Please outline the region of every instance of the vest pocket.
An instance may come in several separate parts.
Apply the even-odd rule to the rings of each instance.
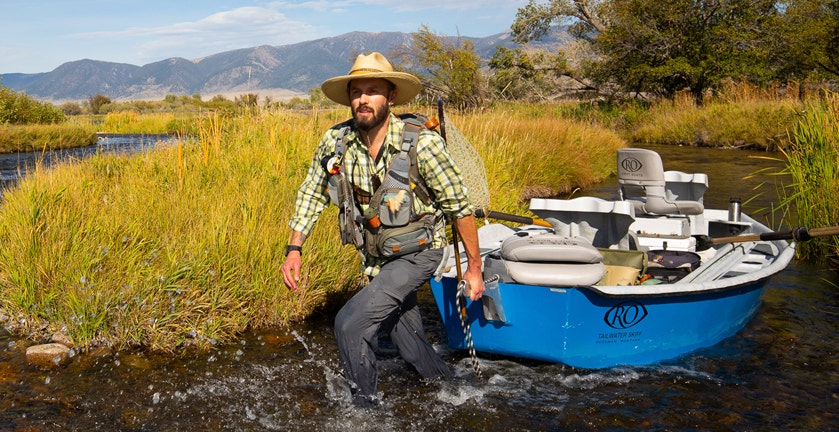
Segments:
[[[395,228],[382,228],[375,234],[371,233],[370,230],[365,230],[367,251],[371,256],[390,258],[421,251],[429,247],[433,243],[435,217],[432,215],[426,215],[417,221],[409,223],[404,226]]]
[[[410,221],[413,210],[413,201],[412,194],[407,190],[403,188],[388,188],[381,193],[378,208],[379,218],[383,226],[394,227],[401,227],[407,225]]]

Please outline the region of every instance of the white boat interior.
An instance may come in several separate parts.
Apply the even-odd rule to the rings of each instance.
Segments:
[[[512,227],[492,222],[479,228],[479,239],[484,262],[484,276],[499,275],[501,282],[552,287],[589,287],[609,296],[670,295],[723,289],[767,277],[786,267],[794,253],[794,244],[783,241],[744,241],[698,248],[697,238],[713,238],[772,232],[769,228],[739,211],[738,202],[729,209],[706,209],[702,198],[709,185],[707,175],[664,170],[658,153],[644,149],[619,149],[617,160],[620,199],[613,201],[592,197],[568,199],[532,199],[529,206],[532,213],[549,222],[553,228],[533,225]],[[689,267],[679,266],[677,278],[649,278],[657,264],[649,257],[671,256],[695,260]],[[444,277],[453,277],[453,256]]]

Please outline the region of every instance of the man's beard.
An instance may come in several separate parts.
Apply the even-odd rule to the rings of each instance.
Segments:
[[[368,118],[363,119],[359,118],[357,110],[353,110],[353,115],[357,128],[362,131],[367,132],[383,124],[388,117],[389,113],[388,106],[384,105],[378,108],[373,106],[368,105],[364,107],[358,107],[360,108],[372,109],[373,116]]]

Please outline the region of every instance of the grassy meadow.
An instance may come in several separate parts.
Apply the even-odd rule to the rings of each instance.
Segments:
[[[142,114],[136,111],[115,111],[102,116],[78,116],[73,119],[75,123],[83,125],[96,123],[95,129],[99,132],[117,134],[170,134],[193,135],[197,134],[195,117],[200,114],[192,113],[162,112]]]
[[[154,350],[177,351],[190,346],[208,347],[229,340],[249,327],[278,326],[305,318],[335,298],[341,299],[360,285],[360,263],[356,252],[340,245],[334,208],[327,211],[306,243],[303,288],[296,293],[284,288],[280,268],[296,191],[307,170],[316,144],[327,127],[349,116],[346,109],[299,112],[266,109],[235,116],[207,114],[194,121],[195,138],[134,155],[98,154],[79,162],[38,169],[6,193],[0,212],[0,321],[35,340],[61,331],[81,347],[106,346],[117,348],[141,346]],[[507,107],[475,114],[452,114],[449,119],[470,140],[485,163],[493,210],[522,213],[524,199],[535,194],[556,194],[599,181],[613,173],[614,151],[626,143],[615,133],[584,122],[565,120],[545,113],[526,113]]]

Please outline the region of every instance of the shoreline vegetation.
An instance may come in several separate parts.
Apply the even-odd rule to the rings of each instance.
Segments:
[[[110,113],[95,125],[83,117],[67,122],[86,133],[177,133],[186,138],[177,143],[130,155],[97,154],[77,162],[37,168],[4,194],[0,215],[0,321],[7,330],[37,341],[62,333],[80,349],[140,347],[156,351],[178,352],[191,347],[207,348],[229,341],[248,328],[287,325],[340,302],[361,285],[358,254],[340,244],[334,224],[336,209],[329,208],[307,242],[303,287],[296,293],[285,288],[279,269],[298,183],[308,168],[314,147],[326,128],[349,117],[346,109],[318,108],[292,110],[275,104],[270,107],[180,115],[172,114]],[[687,97],[657,104],[497,104],[480,111],[447,114],[484,160],[493,210],[525,214],[528,198],[568,195],[576,188],[593,185],[614,174],[614,152],[631,141],[779,150],[772,156],[791,160],[783,175],[793,179],[783,191],[784,203],[793,214],[814,219],[800,223],[823,226],[839,220],[837,206],[826,198],[839,194],[836,165],[839,148],[839,95],[828,93],[804,98],[775,96],[740,90],[697,106]],[[808,253],[817,255],[837,250],[834,242]],[[433,115],[432,108],[413,106],[399,109]]]

